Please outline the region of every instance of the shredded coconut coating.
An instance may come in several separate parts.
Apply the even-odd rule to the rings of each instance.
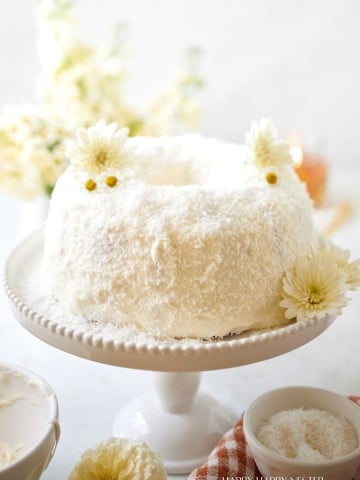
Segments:
[[[123,149],[129,164],[134,163],[133,172],[109,172],[122,179],[110,190],[104,182],[98,182],[97,190],[90,192],[84,188],[84,178],[69,169],[60,178],[54,191],[45,233],[45,246],[42,273],[44,287],[47,292],[66,304],[72,311],[89,319],[101,312],[102,318],[122,325],[130,324],[158,336],[203,338],[218,337],[251,329],[274,327],[287,323],[283,310],[279,307],[281,282],[284,271],[292,266],[297,257],[308,254],[317,247],[318,237],[312,224],[312,206],[304,186],[290,169],[284,172],[276,185],[269,185],[256,169],[245,164],[243,147],[194,135],[174,137],[129,139]]]
[[[349,454],[358,447],[358,441],[355,429],[351,423],[343,417],[324,410],[298,408],[300,409],[286,410],[273,415],[260,426],[257,437],[262,444],[271,450],[285,457],[304,461],[315,462],[334,459]]]

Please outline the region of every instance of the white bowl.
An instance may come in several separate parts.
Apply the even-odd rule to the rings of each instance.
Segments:
[[[360,442],[360,408],[350,400],[336,393],[318,388],[299,386],[281,388],[270,391],[257,398],[248,408],[244,416],[244,432],[248,446],[261,473],[264,477],[299,478],[319,477],[325,480],[352,480],[360,464],[360,445],[351,453],[333,460],[318,462],[310,462],[286,458],[265,447],[256,437],[256,433],[262,423],[272,415],[281,411],[303,407],[329,411],[336,415],[345,417],[354,427],[357,433],[358,438]]]
[[[47,467],[55,451],[60,435],[60,430],[58,420],[58,403],[54,392],[45,381],[33,373],[20,367],[0,362],[0,442],[10,448],[17,451],[15,460],[6,466],[0,466],[0,480],[38,480],[41,474]]]

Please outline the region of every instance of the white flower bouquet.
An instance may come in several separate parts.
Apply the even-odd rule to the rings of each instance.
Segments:
[[[14,107],[5,109],[0,117],[0,190],[7,194],[14,195],[29,200],[34,198],[41,193],[50,195],[57,178],[63,171],[66,165],[65,152],[65,145],[69,136],[69,132],[65,130],[62,123],[46,114],[41,108],[28,106],[19,108]]]
[[[0,113],[0,191],[27,199],[32,199],[42,193],[50,194],[57,179],[67,165],[64,146],[77,127],[87,127],[101,120],[129,128],[129,135],[165,135],[193,129],[198,125],[200,109],[195,97],[203,83],[198,73],[199,48],[188,50],[183,68],[175,76],[172,84],[153,100],[148,107],[139,111],[127,102],[124,88],[127,78],[123,29],[118,28],[108,48],[96,47],[83,42],[78,33],[71,0],[42,0],[39,7],[38,18],[39,31],[38,46],[42,67],[37,83],[39,106],[8,108]]]

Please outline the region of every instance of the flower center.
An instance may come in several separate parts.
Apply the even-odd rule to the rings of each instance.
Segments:
[[[106,164],[108,158],[108,154],[106,151],[102,150],[100,150],[96,155],[96,159],[95,159],[97,164],[104,165]]]
[[[272,172],[270,172],[266,175],[266,179],[269,184],[276,184],[278,179],[276,174]]]
[[[308,293],[308,300],[309,304],[313,305],[317,305],[321,303],[324,299],[324,296],[322,292],[315,286],[311,286]]]
[[[112,472],[109,472],[105,473],[105,476],[100,480],[116,480],[118,479],[118,475]]]

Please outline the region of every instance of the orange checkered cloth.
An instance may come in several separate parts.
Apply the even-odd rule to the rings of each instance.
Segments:
[[[243,419],[241,418],[221,439],[210,454],[207,460],[203,465],[196,469],[189,475],[188,480],[222,480],[228,478],[244,477],[254,479],[262,477],[247,446],[243,430]],[[349,398],[360,406],[360,397],[350,396]]]

